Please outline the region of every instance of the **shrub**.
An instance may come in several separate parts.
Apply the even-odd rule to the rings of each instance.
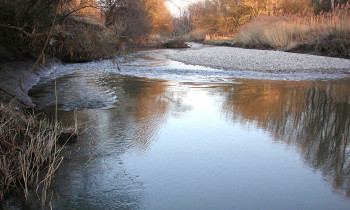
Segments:
[[[206,34],[206,31],[205,30],[197,29],[189,33],[184,35],[183,37],[185,41],[186,41],[203,42],[205,38]]]

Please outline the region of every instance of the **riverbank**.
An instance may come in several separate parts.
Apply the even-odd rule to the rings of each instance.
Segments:
[[[192,32],[189,34],[197,34],[197,40],[200,36],[203,39],[205,44],[224,46],[238,47],[250,49],[267,49],[288,52],[292,52],[350,59],[350,42],[349,38],[350,30],[350,3],[341,4],[329,11],[319,13],[311,7],[304,5],[304,9],[297,9],[292,13],[286,12],[278,13],[278,11],[267,14],[261,14],[256,17],[251,17],[239,23],[235,28],[230,31],[223,32],[219,32],[219,28],[214,34],[212,30],[208,30],[201,33],[196,33]]]
[[[45,57],[45,62],[39,62],[26,52],[24,52],[30,49],[25,46],[21,47],[19,43],[11,44],[12,42],[7,43],[0,39],[0,56],[2,59],[0,62],[0,96],[0,155],[1,159],[0,164],[0,209],[6,209],[20,206],[21,208],[30,209],[38,209],[47,205],[46,193],[51,181],[51,178],[62,160],[63,157],[59,156],[61,149],[59,142],[65,142],[77,136],[69,129],[65,129],[64,133],[58,122],[49,121],[45,116],[38,117],[38,113],[33,111],[35,105],[29,95],[28,97],[28,91],[39,82],[42,77],[52,72],[53,68],[58,65],[62,65],[57,60],[50,56]]]
[[[32,111],[35,106],[30,96],[28,96],[28,91],[39,82],[42,77],[53,71],[54,66],[61,65],[50,59],[44,64],[36,65],[34,60],[28,60],[24,61],[10,62],[4,62],[0,63],[0,137],[0,155],[1,159],[0,164],[0,208],[7,209],[16,206],[21,206],[22,208],[37,209],[47,206],[46,193],[51,182],[51,178],[63,159],[60,153],[64,145],[69,141],[74,141],[77,137],[76,132],[69,128],[61,128],[59,121],[50,121],[44,116],[38,117],[38,113]]]
[[[52,67],[55,63],[52,60],[48,61],[44,64],[35,65],[35,60],[25,60],[27,61],[8,62],[0,63],[0,80],[2,81],[0,84],[0,90],[4,93],[0,94],[0,102],[6,103],[11,102],[8,100],[14,98],[23,105],[27,107],[35,107],[31,99],[27,94],[29,90],[39,82],[41,77],[51,72]],[[57,63],[54,65],[59,65]]]
[[[312,74],[312,73],[345,74],[343,76],[350,75],[350,60],[346,59],[336,58],[285,52],[266,50],[247,49],[230,47],[206,47],[208,48],[195,49],[191,49],[174,53],[169,55],[169,58],[178,61],[188,64],[197,65],[228,70],[243,71],[250,71],[272,73],[307,73]]]

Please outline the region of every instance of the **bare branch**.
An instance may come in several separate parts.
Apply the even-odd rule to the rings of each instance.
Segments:
[[[21,32],[28,36],[30,36],[30,34],[24,30],[24,29],[19,27],[8,25],[0,24],[0,27],[9,29],[13,29]]]

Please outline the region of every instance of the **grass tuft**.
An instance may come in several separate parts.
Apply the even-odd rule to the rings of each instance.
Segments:
[[[28,200],[29,196],[29,191],[35,192],[44,207],[46,200],[46,192],[51,182],[51,178],[63,159],[59,154],[61,150],[58,144],[57,140],[62,130],[58,123],[51,123],[46,120],[37,120],[37,116],[33,114],[23,112],[9,105],[7,106],[0,104],[0,201],[3,200],[7,193],[18,188],[19,185],[23,190],[25,198]]]

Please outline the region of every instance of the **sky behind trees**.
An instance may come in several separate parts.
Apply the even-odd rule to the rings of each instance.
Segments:
[[[179,16],[181,12],[181,10],[183,10],[191,3],[196,2],[201,0],[168,0],[166,4],[170,11],[173,16]]]

